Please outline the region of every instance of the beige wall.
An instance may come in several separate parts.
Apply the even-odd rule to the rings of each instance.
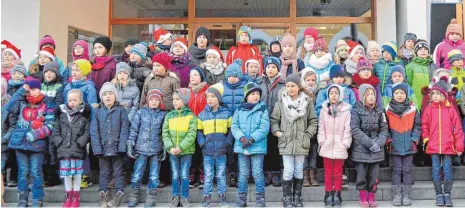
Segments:
[[[109,11],[109,0],[40,0],[40,18],[39,37],[43,37],[45,35],[50,35],[55,39],[57,47],[55,53],[65,64],[71,60],[67,60],[68,32],[68,28],[69,26],[101,34],[108,35]]]

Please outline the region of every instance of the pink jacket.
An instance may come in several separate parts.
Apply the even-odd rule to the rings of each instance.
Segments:
[[[437,45],[433,55],[434,59],[434,61],[438,67],[448,69],[452,68],[451,67],[450,63],[448,61],[448,54],[451,50],[455,49],[460,50],[464,55],[465,53],[465,43],[461,40],[456,41],[458,42],[454,42],[448,39],[444,39],[443,42],[442,42]]]
[[[329,114],[328,109],[328,101],[326,101],[322,104],[323,106],[320,112],[319,122],[318,137],[318,142],[320,147],[319,154],[322,157],[332,159],[348,159],[348,149],[350,148],[352,140],[351,127],[350,129],[351,114],[350,110],[351,108],[350,104],[343,102],[341,104],[338,108],[338,111],[336,117]]]

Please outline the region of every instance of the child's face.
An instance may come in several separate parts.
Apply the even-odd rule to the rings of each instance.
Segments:
[[[247,66],[247,73],[252,77],[256,77],[258,75],[259,71],[259,65],[255,63],[249,63]]]
[[[240,81],[238,77],[235,77],[231,76],[227,78],[228,82],[228,83],[233,84],[235,84]]]
[[[282,47],[282,51],[284,52],[281,52],[285,55],[292,55],[294,51],[294,47],[290,45],[283,45]]]
[[[174,46],[173,44],[173,48],[172,51],[175,56],[183,56],[185,52],[184,48],[180,46],[182,45],[178,44],[175,44]]]
[[[431,100],[435,103],[437,103],[441,102],[445,99],[443,94],[440,91],[436,90],[432,90],[430,94]]]
[[[208,54],[206,57],[207,63],[214,65],[218,65],[219,61],[219,59],[216,55],[212,54]]]
[[[429,51],[425,48],[420,48],[417,52],[417,56],[420,58],[424,59],[428,57],[429,55]]]
[[[13,73],[11,77],[11,79],[13,79],[15,81],[19,81],[24,80],[25,76],[23,73],[19,72],[18,73],[17,71]]]
[[[371,77],[372,75],[372,71],[369,69],[361,69],[359,72],[359,76],[363,79],[367,79]]]
[[[281,51],[281,46],[278,44],[272,44],[271,46],[271,50],[272,52],[277,53]]]
[[[172,41],[171,37],[167,39],[162,42],[161,44],[167,46],[171,46],[172,42]]]
[[[37,97],[41,94],[41,90],[38,88],[33,88],[35,89],[30,89],[29,94],[31,94],[29,95],[33,97]]]
[[[343,58],[347,58],[348,56],[348,50],[344,49],[341,49],[338,54],[339,56],[339,57]]]
[[[344,77],[333,77],[332,81],[335,85],[336,84],[340,85],[344,83]]]
[[[460,68],[463,68],[463,61],[464,63],[463,59],[458,59],[460,60],[457,60],[452,63],[452,67],[458,68],[462,69]]]
[[[129,75],[126,71],[122,71],[117,74],[117,79],[122,82],[124,82],[128,81],[129,77]]]
[[[167,70],[166,70],[164,66],[157,62],[153,62],[152,67],[153,65],[153,70],[152,70],[154,74],[155,75],[156,75],[160,76],[165,74]]]
[[[399,89],[395,91],[393,95],[393,97],[396,102],[403,103],[406,99],[406,94],[403,90]]]
[[[134,52],[130,54],[130,60],[131,62],[140,63],[141,59],[142,60],[140,56],[135,52]]]
[[[258,103],[260,99],[260,93],[258,91],[254,91],[256,92],[253,92],[247,96],[247,103],[254,104]]]
[[[315,41],[311,35],[307,35],[304,37],[305,43],[310,44],[314,43],[314,41]]]
[[[100,57],[104,56],[107,52],[106,48],[101,44],[100,43],[96,43],[95,45],[94,43],[94,55],[98,57]]]
[[[206,48],[208,41],[209,40],[205,37],[207,36],[201,35],[198,37],[197,38],[197,46],[200,48]]]
[[[196,70],[191,70],[190,75],[190,83],[193,85],[197,85],[201,83],[201,77],[198,71]]]
[[[51,62],[52,61],[48,56],[41,54],[40,53],[38,60],[39,65],[44,66],[46,64]]]
[[[414,47],[414,41],[412,40],[407,40],[405,43],[405,47],[410,50],[412,50]]]
[[[159,108],[160,104],[160,100],[158,98],[154,97],[152,97],[148,102],[148,104],[149,108],[154,109]]]
[[[278,73],[278,69],[276,65],[274,64],[268,64],[266,68],[266,74],[268,78],[274,78]]]
[[[362,49],[358,49],[355,53],[353,57],[352,58],[353,60],[358,62],[359,59],[364,56],[363,51]]]
[[[76,64],[75,63],[72,67],[72,79],[75,80],[81,80],[83,79],[83,75],[81,70],[80,70]]]
[[[84,52],[84,47],[80,45],[76,45],[73,50],[74,50],[74,54],[77,56],[81,56]]]
[[[125,50],[126,55],[127,54],[130,54],[131,48],[132,50],[133,45],[127,45],[124,50]]]
[[[293,97],[297,97],[297,96],[299,92],[299,88],[295,83],[291,82],[287,82],[286,85],[286,91],[288,92],[289,96]]]
[[[316,50],[314,53],[317,58],[319,58],[325,55],[326,55],[326,51],[322,50]]]
[[[10,52],[8,51],[4,53],[2,59],[3,57],[3,61],[6,62],[12,62],[16,59],[14,55]]]
[[[448,35],[448,39],[454,42],[455,42],[461,39],[461,35],[458,33],[451,33]]]
[[[375,50],[371,50],[370,54],[370,58],[371,57],[374,59],[380,59],[380,51],[377,49],[373,49]]]
[[[249,38],[248,33],[244,32],[240,34],[239,37],[239,42],[242,44],[248,44],[250,40],[250,36]]]
[[[173,107],[177,110],[181,109],[185,104],[184,103],[181,99],[177,94],[174,94],[173,97]]]
[[[68,105],[73,109],[77,106],[81,104],[82,102],[81,96],[80,94],[76,92],[71,92],[73,93],[69,93],[67,99]]]
[[[368,105],[374,105],[376,101],[375,91],[374,93],[373,89],[368,89],[367,91],[366,89],[365,98],[365,103]]]
[[[207,103],[209,106],[213,108],[214,107],[219,105],[219,101],[215,94],[211,93],[207,93],[206,95]]]
[[[330,89],[329,94],[329,99],[330,103],[335,104],[339,102],[339,98],[340,94],[339,90],[335,87],[334,87]]]
[[[308,76],[305,79],[305,83],[308,87],[312,87],[315,86],[316,82],[316,74],[312,74]]]
[[[49,70],[44,73],[44,77],[46,81],[50,82],[56,79],[57,75],[53,72],[51,71],[53,70]]]
[[[116,100],[116,96],[111,92],[104,92],[103,95],[103,100],[102,98],[104,105],[109,106],[110,106],[114,104]]]
[[[383,51],[382,55],[383,53],[383,59],[386,61],[391,61],[392,59],[392,58],[391,54],[387,51]]]
[[[394,72],[393,74],[392,72],[391,79],[393,83],[400,83],[404,82],[404,78],[402,74],[399,72]]]

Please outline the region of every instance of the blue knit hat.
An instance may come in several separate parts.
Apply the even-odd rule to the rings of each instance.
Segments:
[[[30,76],[25,79],[24,84],[29,86],[30,89],[41,89],[41,84],[40,80],[35,78],[31,76]]]
[[[392,74],[393,76],[394,72],[400,72],[404,78],[404,80],[406,80],[405,69],[402,65],[397,65],[393,66],[393,67],[391,71],[391,80],[392,78]]]
[[[11,70],[10,69],[10,73],[12,76],[14,72],[19,72],[25,75],[23,76],[26,77],[28,76],[28,71],[24,65],[20,64],[15,64]]]
[[[247,83],[244,87],[244,99],[246,102],[248,95],[249,95],[254,92],[257,91],[260,93],[260,97],[262,95],[262,91],[258,84],[253,82],[251,82]]]
[[[195,66],[195,67],[190,69],[190,73],[191,72],[194,70],[198,72],[201,78],[201,82],[205,81],[206,77],[204,70],[200,67],[199,66]]]
[[[239,37],[241,33],[247,33],[249,38],[249,42],[251,45],[252,41],[252,37],[251,35],[252,31],[250,27],[246,26],[241,26],[241,27],[238,32],[237,34],[237,38],[238,42],[240,40]]]
[[[280,59],[276,57],[272,56],[271,56],[265,59],[265,61],[264,66],[266,71],[266,67],[270,64],[273,64],[277,66],[278,69],[281,68],[282,63]]]
[[[418,39],[417,38],[416,34],[412,33],[406,33],[404,36],[404,45],[406,41],[409,40],[413,40],[414,42]]]
[[[385,51],[389,52],[391,54],[392,58],[393,59],[397,57],[397,45],[394,41],[390,41],[385,43],[384,43],[381,48],[383,53],[383,51]]]
[[[408,91],[409,93],[408,86],[406,83],[395,83],[394,85],[393,83],[392,89],[392,93],[393,95],[395,91],[399,89],[403,90],[407,96],[407,97],[409,96]]]
[[[330,78],[331,80],[336,77],[344,77],[345,75],[345,73],[343,67],[340,65],[337,64],[333,65],[330,69],[330,73],[329,71]]]
[[[138,43],[134,45],[131,49],[130,53],[136,52],[134,53],[136,53],[140,56],[142,60],[146,60],[147,50],[147,44],[144,42],[140,42],[142,43]]]
[[[226,75],[225,77],[226,81],[228,77],[238,77],[241,81],[243,77],[242,66],[243,63],[241,59],[235,59],[234,62],[227,67],[225,75]]]

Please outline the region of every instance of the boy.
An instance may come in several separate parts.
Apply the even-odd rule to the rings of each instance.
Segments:
[[[150,66],[146,66],[147,54],[147,44],[144,42],[140,43],[138,43],[131,47],[130,51],[129,62],[127,62],[132,69],[132,74],[129,74],[131,78],[136,80],[137,87],[139,88],[139,91],[141,91],[143,87],[144,82],[146,78],[150,73],[151,71]]]
[[[24,80],[27,76],[27,70],[25,66],[23,65],[15,64],[17,65],[14,65],[10,72],[11,76],[11,77],[8,81],[8,86],[7,93],[10,95],[8,96],[13,96],[14,93],[23,86],[24,82]]]
[[[237,44],[229,49],[226,59],[226,63],[229,67],[236,59],[240,59],[244,62],[250,59],[256,59],[260,64],[260,66],[263,66],[263,60],[261,54],[259,50],[256,46],[252,45],[252,36],[251,38],[252,30],[249,26],[241,26],[238,32],[236,40],[237,40]],[[243,74],[245,71],[245,66],[241,66]],[[263,74],[263,70],[261,67],[259,74]]]
[[[393,85],[397,83],[402,83],[406,82],[405,75],[405,68],[401,65],[397,65],[392,68],[391,76],[390,78],[391,82],[386,85],[383,92],[382,91],[382,96],[383,106],[386,107],[393,97],[394,93],[393,89]],[[408,91],[407,96],[412,103],[413,101],[413,103],[418,110],[419,106],[419,105],[415,95],[415,93],[412,88],[408,85]]]
[[[415,34],[411,33],[406,33],[404,36],[404,45],[403,45],[399,48],[399,52],[398,56],[402,61],[403,62],[402,65],[405,66],[413,61],[415,50],[414,52],[415,41],[417,40],[417,36]]]
[[[373,66],[375,75],[379,80],[380,87],[380,91],[383,92],[385,87],[390,81],[391,74],[392,68],[396,65],[402,64],[400,60],[398,59],[397,58],[397,45],[394,41],[390,41],[385,43],[382,45],[382,54],[383,58],[377,63]]]
[[[451,50],[448,54],[448,60],[451,65],[450,72],[451,70],[452,82],[450,82],[459,89],[462,89],[463,83],[464,85],[465,74],[465,70],[463,66],[464,61],[464,57],[463,53],[459,50],[453,49],[455,50]]]

